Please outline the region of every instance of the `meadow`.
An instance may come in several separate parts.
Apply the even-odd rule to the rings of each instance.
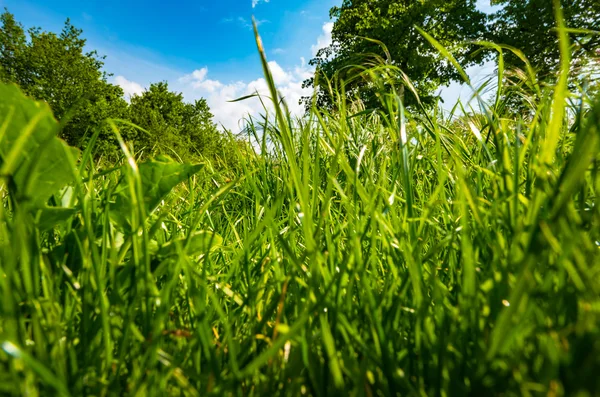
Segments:
[[[279,98],[260,45],[264,71],[270,90],[264,118],[250,122],[246,135],[256,150],[242,154],[237,169],[216,170],[209,161],[186,165],[165,156],[140,161],[120,135],[121,128],[135,128],[121,120],[108,120],[123,153],[116,164],[99,163],[94,156],[95,135],[82,153],[55,137],[60,128],[47,105],[27,98],[13,85],[0,85],[0,321],[0,394],[33,396],[126,395],[354,396],[561,395],[600,395],[600,194],[600,100],[570,77],[567,37],[563,30],[561,76],[552,84],[541,83],[526,62],[520,73],[509,74],[502,67],[470,105],[458,104],[451,113],[419,106],[406,110],[394,80],[404,82],[406,96],[415,95],[401,71],[385,63],[363,70],[379,94],[380,107],[368,110],[358,101],[349,101],[341,86],[331,85],[332,110],[314,106],[304,118],[293,118]],[[432,43],[454,64],[454,58],[432,39]]]

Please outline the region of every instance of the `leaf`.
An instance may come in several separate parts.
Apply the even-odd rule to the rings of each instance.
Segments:
[[[586,171],[590,165],[597,156],[600,149],[600,97],[589,113],[588,120],[584,127],[578,134],[573,150],[568,159],[567,165],[564,169],[554,195],[555,199],[552,211],[553,218],[563,213],[565,207],[575,192],[586,176]]]
[[[148,211],[152,212],[160,202],[175,186],[191,177],[203,168],[203,164],[192,165],[186,164],[182,164],[172,161],[168,162],[163,160],[151,161],[140,165],[139,170],[142,180],[144,202]]]
[[[243,101],[251,98],[258,97],[259,95],[255,93],[256,94],[252,94],[248,95],[235,99],[227,101],[227,102],[232,103]]]
[[[0,128],[0,174],[11,179],[13,183],[15,198],[20,202],[28,201],[36,208],[43,207],[50,196],[65,186],[74,181],[74,166],[73,161],[78,155],[78,150],[70,147],[56,136],[58,125],[48,105],[28,98],[14,85],[0,85],[0,120],[4,120]]]
[[[320,319],[321,329],[325,350],[329,359],[329,366],[334,383],[337,388],[342,389],[344,386],[342,371],[340,365],[333,335],[329,323],[325,314],[321,312]]]
[[[25,197],[29,198],[35,207],[39,208],[44,206],[50,196],[74,181],[74,167],[73,160],[77,158],[79,154],[79,150],[69,146],[63,141],[55,137],[42,149],[38,153],[38,157],[26,166],[22,166],[15,174],[14,179],[17,186],[23,186],[23,193]]]
[[[570,72],[571,56],[569,37],[565,30],[565,20],[559,0],[554,0],[555,12],[559,35],[560,61],[559,78],[554,90],[554,95],[552,105],[551,119],[550,119],[545,139],[545,144],[541,153],[541,160],[547,164],[551,164],[555,156],[561,135],[561,130],[566,114],[565,104],[569,93],[568,82]]]
[[[50,109],[47,104],[29,99],[22,93],[16,85],[1,85],[0,86],[0,119],[2,123],[0,138],[0,155],[2,159],[2,170],[13,172],[23,164],[32,160],[40,146],[53,138],[58,130],[58,124],[53,117]],[[10,164],[6,163],[10,160]]]
[[[147,214],[152,212],[166,195],[177,185],[197,173],[203,168],[203,164],[192,165],[188,164],[183,164],[176,162],[167,156],[160,156],[153,160],[143,163],[138,166],[142,188],[141,197]],[[134,210],[128,187],[128,182],[125,177],[116,189],[117,193],[117,198],[110,208],[113,219],[123,227],[130,224],[132,210]],[[122,169],[123,175],[126,171]]]
[[[78,212],[75,208],[51,207],[45,207],[39,210],[37,218],[37,225],[41,232],[51,230],[55,226],[60,224],[66,221]]]

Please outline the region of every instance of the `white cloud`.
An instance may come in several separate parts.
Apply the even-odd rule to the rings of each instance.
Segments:
[[[278,86],[284,86],[288,84],[293,80],[293,76],[287,72],[275,61],[268,62],[274,82]]]
[[[320,49],[327,47],[332,44],[332,32],[334,24],[333,22],[326,22],[322,27],[322,33],[317,39],[317,43],[311,46],[312,55],[316,57],[316,55]]]
[[[265,79],[261,77],[249,82],[241,81],[226,83],[208,78],[209,73],[208,68],[204,67],[180,78],[178,83],[186,85],[183,90],[187,97],[197,98],[202,97],[206,98],[217,123],[221,124],[226,128],[236,132],[240,130],[244,119],[250,116],[255,117],[266,112],[258,98],[251,98],[237,102],[229,102],[232,100],[257,93],[261,95],[270,111],[269,89]],[[302,87],[304,80],[313,77],[314,69],[308,66],[304,58],[300,58],[300,63],[291,69],[286,69],[273,60],[268,63],[275,83],[280,94],[286,102],[293,116],[301,116],[304,111],[304,106],[298,102],[301,98],[313,94],[311,89]],[[311,46],[312,56],[316,55],[319,49],[329,46],[332,41],[333,22],[323,23],[322,32],[315,44]],[[260,1],[254,0],[253,7]],[[273,53],[280,53],[277,49]]]
[[[211,93],[223,87],[222,83],[216,80],[205,79],[208,73],[208,68],[205,67],[194,71],[189,75],[184,76],[180,80],[180,82],[185,83],[189,83],[193,89],[205,91]]]
[[[159,75],[162,80],[167,80],[171,90],[183,93],[185,100],[190,101],[201,98],[205,98],[213,113],[215,122],[234,132],[239,132],[248,116],[257,117],[266,112],[259,98],[251,98],[237,102],[231,102],[232,100],[257,93],[263,96],[263,100],[272,116],[272,108],[268,86],[264,77],[257,76],[253,79],[226,81],[213,78],[207,66],[187,73],[151,63],[144,58],[132,59],[129,53],[121,53],[117,60],[124,59],[128,61],[123,63],[120,74],[113,79],[114,83],[122,87],[127,98],[133,95],[143,93],[144,87],[155,81],[160,81],[154,77]],[[295,66],[285,67],[274,61],[269,61],[269,66],[278,90],[294,116],[301,116],[304,112],[304,106],[298,103],[302,96],[311,96],[313,90],[302,88],[303,81],[313,76],[314,68],[308,66],[304,58],[300,58]],[[312,49],[329,44],[329,40],[332,24],[326,23],[323,27],[322,32]],[[222,22],[243,23],[237,17]],[[124,77],[135,75],[138,82],[131,81]],[[276,49],[272,53],[282,53]]]
[[[124,92],[126,98],[130,98],[132,96],[137,95],[141,95],[144,90],[140,84],[136,82],[127,80],[124,76],[115,76],[114,83],[122,88]]]
[[[191,89],[191,96],[206,98],[217,123],[234,132],[241,131],[241,121],[249,116],[255,117],[265,112],[263,106],[258,98],[251,98],[237,102],[229,101],[257,93],[261,95],[266,105],[270,108],[269,91],[266,80],[262,77],[249,82],[240,81],[225,83],[215,80],[208,79],[208,68],[202,68],[182,77],[178,82],[187,84]],[[311,90],[302,88],[302,81],[312,75],[302,58],[302,63],[293,69],[287,71],[274,61],[268,63],[279,92],[286,102],[292,114],[298,116],[303,113],[304,108],[299,102],[300,98],[311,94]]]
[[[271,0],[252,0],[252,8],[255,8],[260,2],[264,2],[267,3]]]

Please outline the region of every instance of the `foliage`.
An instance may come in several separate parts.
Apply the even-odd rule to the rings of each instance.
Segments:
[[[184,102],[182,94],[169,91],[167,82],[161,82],[152,85],[140,95],[133,95],[129,109],[130,120],[146,131],[133,130],[130,139],[137,149],[172,155],[175,154],[184,159],[189,159],[195,156],[213,157],[218,154],[219,144],[224,140],[212,120],[212,115],[205,99],[196,100],[193,104]]]
[[[492,42],[509,45],[522,51],[527,58],[537,70],[541,80],[554,79],[558,70],[560,58],[555,19],[555,1],[545,0],[497,0],[493,2],[503,8],[491,16],[491,20],[489,37]],[[573,29],[571,36],[573,40],[572,47],[573,68],[584,67],[589,59],[598,57],[600,48],[600,2],[593,0],[562,0],[561,3],[566,27]],[[508,51],[505,58],[506,68],[523,68],[523,62],[514,54]]]
[[[114,202],[110,205],[111,216],[118,225],[130,232],[136,216],[135,213],[140,206],[144,213],[136,215],[142,217],[154,211],[167,194],[177,185],[187,180],[203,168],[202,164],[194,165],[182,164],[175,162],[167,156],[161,155],[157,159],[148,161],[138,166],[137,171],[141,185],[141,190],[140,195],[144,201],[138,202],[135,194],[132,194],[131,186],[126,179],[122,180],[115,188],[116,197]],[[126,165],[122,171],[122,175],[127,175]]]
[[[398,67],[413,83],[424,105],[435,103],[435,89],[452,81],[464,81],[452,64],[431,48],[416,28],[420,28],[432,36],[464,66],[480,62],[484,59],[481,47],[478,52],[476,42],[483,39],[504,46],[503,63],[494,55],[499,67],[514,73],[506,83],[520,85],[519,90],[523,88],[521,76],[527,72],[524,58],[536,69],[538,81],[551,83],[556,79],[560,59],[555,16],[555,4],[561,4],[566,26],[573,40],[572,51],[573,84],[583,84],[585,79],[595,90],[600,84],[600,3],[595,0],[492,0],[492,4],[500,6],[500,10],[488,16],[477,10],[475,1],[466,0],[444,1],[391,1],[345,0],[341,6],[332,8],[330,14],[335,20],[332,36],[333,42],[329,47],[322,49],[310,63],[318,68],[316,79],[307,79],[303,85],[316,88],[317,103],[321,106],[334,103],[332,87],[343,88],[350,98],[358,97],[370,108],[378,103],[373,96],[373,83],[363,70],[374,65],[390,64]],[[402,76],[393,76],[387,85],[397,86],[402,97],[404,83]],[[506,104],[519,111],[525,109],[512,99]],[[413,96],[409,95],[404,99],[407,106],[415,105]],[[312,104],[312,98],[303,98],[307,108]]]
[[[435,98],[435,90],[440,86],[459,79],[456,69],[432,48],[415,27],[420,27],[431,34],[444,46],[454,51],[455,57],[464,65],[481,62],[482,56],[473,57],[474,47],[462,43],[485,38],[485,14],[477,10],[475,0],[433,0],[429,1],[395,0],[376,1],[372,0],[344,0],[341,6],[332,8],[330,14],[332,18],[336,18],[332,33],[333,44],[319,51],[316,57],[309,62],[318,67],[317,81],[310,79],[305,82],[305,86],[319,85],[318,100],[320,105],[331,104],[332,99],[327,86],[327,80],[341,79],[352,83],[345,86],[350,94],[357,95],[369,105],[378,102],[369,88],[370,82],[356,76],[360,69],[353,67],[365,64],[365,55],[372,54],[380,57],[399,68],[409,77],[419,92],[421,101],[431,103]],[[372,40],[381,41],[390,53],[386,54],[381,46]],[[408,104],[414,103],[412,95],[407,97]]]
[[[23,27],[15,21],[14,16],[8,12],[4,12],[0,17],[2,24],[2,29],[0,29],[0,79],[5,82],[16,81],[24,71],[20,70],[24,66],[21,61],[26,45],[26,37]]]
[[[36,209],[43,208],[50,197],[60,189],[74,181],[73,167],[78,155],[78,151],[67,147],[62,141],[55,137],[59,127],[46,103],[28,101],[16,86],[0,85],[0,92],[0,119],[2,123],[0,130],[0,174],[8,180],[8,185],[11,190],[11,197]]]
[[[127,128],[123,130],[124,139],[144,156],[160,153],[174,156],[187,161],[210,160],[219,168],[231,168],[239,161],[234,157],[242,143],[221,133],[212,121],[213,116],[204,98],[186,104],[181,94],[169,91],[166,83],[153,84],[141,95],[131,97],[131,106],[124,100],[122,88],[107,82],[108,74],[103,71],[103,57],[99,57],[96,51],[85,52],[86,40],[81,37],[82,31],[76,28],[67,20],[63,29],[59,35],[36,28],[29,29],[27,35],[24,29],[6,10],[0,17],[0,81],[16,83],[28,96],[47,102],[61,123],[59,135],[71,145],[85,149],[90,143],[90,139],[97,131],[98,137],[94,145],[96,156],[108,163],[118,160],[119,146],[111,128],[105,121],[109,119],[122,119],[131,121],[143,128]]]
[[[276,116],[250,128],[262,150],[241,156],[238,178],[229,181],[222,172],[176,166],[167,157],[138,165],[122,140],[124,163],[100,172],[87,150],[82,156],[70,187],[55,193],[48,203],[73,209],[71,217],[44,231],[25,203],[10,186],[10,173],[0,172],[3,202],[0,211],[0,392],[7,395],[315,395],[600,395],[600,254],[599,158],[600,152],[600,99],[567,90],[568,55],[563,44],[561,76],[555,85],[544,86],[531,105],[532,119],[510,118],[503,110],[501,85],[495,103],[479,102],[482,112],[456,119],[426,110],[406,113],[397,92],[378,79],[383,68],[370,71],[380,104],[373,112],[359,102],[347,103],[345,95],[336,95],[335,111],[313,107],[306,120],[294,121],[280,101],[263,53],[262,58]],[[128,228],[114,221],[115,203],[127,195]],[[35,107],[20,96],[0,96],[4,109]],[[11,156],[2,153],[2,159],[26,156],[17,144],[7,145],[1,133],[0,147],[10,147]],[[27,132],[31,120],[15,118],[10,128]],[[185,182],[165,195],[180,180]]]
[[[80,38],[82,31],[76,28],[67,20],[62,31],[59,35],[36,28],[28,29],[29,40],[27,40],[23,27],[15,21],[13,15],[6,10],[0,18],[2,22],[0,38],[0,64],[3,71],[3,80],[16,83],[28,95],[47,102],[53,110],[55,116],[65,124],[59,135],[70,144],[81,147],[85,145],[85,137],[91,135],[94,129],[100,127],[105,119],[111,117],[121,118],[125,114],[127,105],[123,98],[123,92],[120,87],[111,84],[106,81],[107,75],[102,71],[103,63],[95,51],[85,52],[85,39]],[[108,128],[104,127],[101,142],[103,151],[116,151],[116,144]]]

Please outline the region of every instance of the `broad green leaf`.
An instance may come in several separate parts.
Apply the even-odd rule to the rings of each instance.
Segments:
[[[46,145],[38,151],[37,158],[19,168],[15,174],[14,179],[16,184],[23,187],[22,192],[28,199],[30,199],[36,208],[44,206],[50,196],[74,181],[74,167],[73,160],[77,159],[80,150],[69,146],[63,141],[57,138],[53,138]]]
[[[141,164],[139,170],[142,179],[143,193],[144,201],[149,212],[155,209],[160,202],[175,186],[191,177],[203,168],[203,164],[192,165],[188,164],[181,164],[174,161],[165,156],[161,156],[161,158]]]
[[[335,342],[326,314],[321,313],[320,318],[321,329],[325,350],[329,359],[329,364],[334,383],[337,388],[343,388],[344,384],[342,372],[339,361]]]
[[[203,168],[203,164],[191,165],[178,163],[166,156],[161,156],[156,159],[143,163],[138,166],[142,187],[141,198],[143,201],[146,213],[152,212],[166,195],[177,185],[186,180],[198,172]],[[123,226],[129,225],[133,206],[127,179],[124,177],[117,188],[117,197],[115,201],[111,206],[111,214],[114,220]]]
[[[564,16],[558,0],[554,1],[555,7],[556,19],[558,26],[558,30],[560,54],[560,72],[558,81],[554,89],[554,93],[551,117],[545,139],[546,143],[541,154],[541,159],[547,164],[551,164],[560,140],[561,134],[561,128],[566,115],[565,103],[568,96],[568,83],[571,61],[571,56],[569,38],[565,28]]]
[[[0,153],[3,170],[11,174],[22,165],[34,159],[38,150],[55,136],[58,129],[58,124],[47,104],[27,98],[16,85],[2,85],[0,87],[0,119],[2,123],[0,138]]]
[[[557,187],[555,195],[556,199],[553,208],[552,213],[553,217],[564,211],[564,207],[572,197],[574,193],[586,176],[586,170],[597,156],[600,149],[600,99],[599,97],[594,106],[589,113],[589,118],[588,122],[577,135],[573,150],[561,177],[560,182]]]
[[[0,174],[8,176],[14,184],[16,199],[20,201],[29,201],[35,207],[43,207],[50,196],[74,180],[73,160],[79,155],[77,149],[68,147],[63,141],[56,137],[58,125],[47,104],[29,99],[14,85],[0,85],[0,119],[3,123],[0,127]]]
[[[58,225],[66,221],[78,212],[75,208],[52,207],[44,207],[39,210],[37,218],[37,225],[40,231],[45,231],[49,230]]]

